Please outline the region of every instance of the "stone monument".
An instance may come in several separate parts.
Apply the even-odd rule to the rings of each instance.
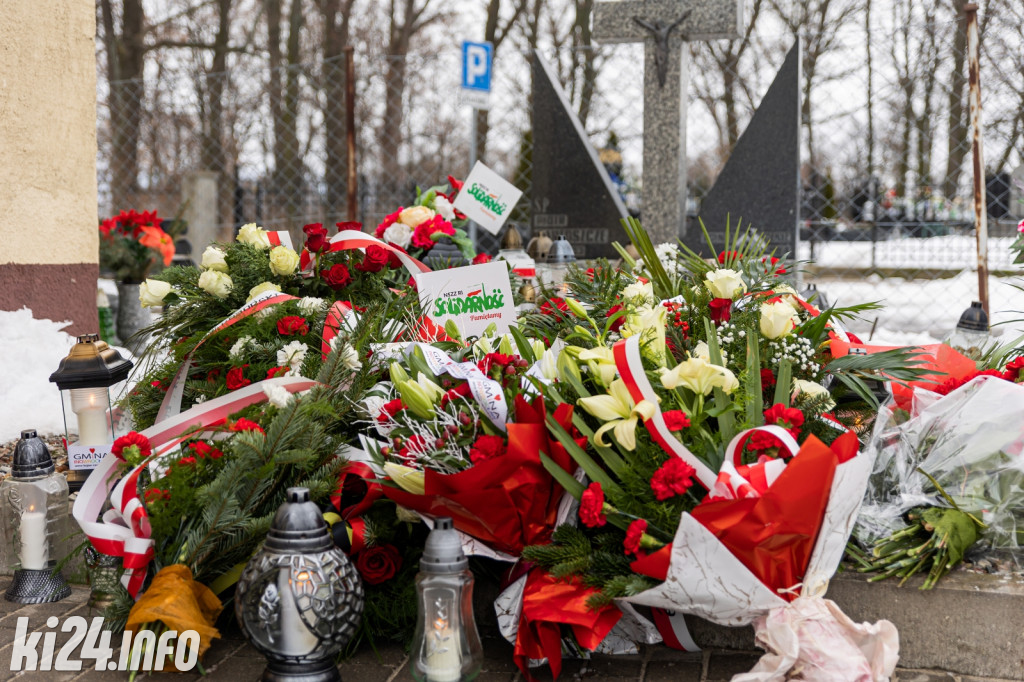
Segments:
[[[741,30],[743,0],[617,0],[596,3],[594,9],[593,38],[600,43],[644,42],[643,185],[641,221],[655,243],[674,242],[685,234],[686,184],[685,123],[688,77],[688,64],[683,49],[683,41],[738,38]]]
[[[553,239],[563,235],[571,243],[578,258],[617,258],[618,254],[611,245],[613,241],[626,242],[626,237],[619,221],[629,214],[581,123],[549,65],[535,51],[533,58],[532,128],[534,137],[531,199],[532,235],[546,234]]]
[[[229,241],[233,235],[220,235],[220,223],[218,213],[218,174],[213,171],[192,171],[182,181],[182,203],[184,207],[183,217],[187,224],[187,231],[183,237],[191,245],[193,258],[197,262],[201,260],[203,252],[207,246],[216,241]]]
[[[718,176],[714,185],[705,197],[698,214],[717,250],[722,250],[727,220],[734,234],[740,219],[743,226],[749,225],[766,238],[779,255],[796,253],[800,200],[800,49],[798,43],[791,48],[775,78]],[[684,237],[685,244],[702,255],[709,256],[707,243],[699,224],[693,224]]]

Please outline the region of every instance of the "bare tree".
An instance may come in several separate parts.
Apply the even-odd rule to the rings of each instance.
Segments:
[[[285,50],[282,54],[282,0],[265,0],[268,42],[269,92],[270,111],[273,119],[273,157],[274,161],[273,190],[279,200],[274,203],[284,207],[285,215],[280,217],[290,229],[298,226],[291,223],[301,214],[304,185],[303,181],[304,169],[300,149],[298,130],[300,82],[301,72],[300,38],[304,17],[302,0],[291,0],[289,7]]]
[[[332,223],[342,220],[343,210],[346,206],[348,157],[345,95],[347,79],[344,49],[349,43],[352,12],[356,0],[318,0],[323,17],[324,33],[322,44],[324,105],[324,120],[326,155],[325,183],[326,182],[328,222]]]

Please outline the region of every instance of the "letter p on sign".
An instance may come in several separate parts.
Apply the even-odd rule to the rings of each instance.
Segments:
[[[491,78],[493,46],[487,42],[476,42],[464,41],[462,47],[462,91],[467,101],[475,106],[482,108],[486,108],[486,101],[491,89]]]

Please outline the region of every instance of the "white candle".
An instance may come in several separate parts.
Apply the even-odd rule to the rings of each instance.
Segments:
[[[309,653],[317,646],[318,638],[315,633],[311,632],[302,621],[295,598],[290,585],[290,570],[286,568],[280,571],[277,583],[280,602],[280,622],[281,640],[278,649],[280,653],[290,655],[303,655]],[[302,586],[306,581],[302,580],[300,573],[299,585],[300,591]]]
[[[433,625],[433,631],[429,634],[428,653],[426,657],[424,671],[427,682],[458,682],[461,678],[461,653],[459,644],[447,622],[439,618]]]
[[[72,401],[72,408],[78,420],[79,445],[101,445],[111,442],[106,413],[105,388],[94,389],[72,389],[71,393]]]
[[[46,535],[46,516],[44,511],[35,511],[35,506],[31,506],[22,513],[20,522],[21,564],[22,569],[41,570],[47,568],[48,556],[48,547]]]

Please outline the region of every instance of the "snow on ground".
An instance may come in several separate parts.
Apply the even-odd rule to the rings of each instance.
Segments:
[[[58,369],[61,359],[67,356],[76,339],[63,331],[71,323],[34,318],[30,309],[24,308],[16,311],[0,311],[0,381],[0,443],[18,438],[22,430],[34,428],[42,435],[64,435],[64,425],[61,406],[61,396],[55,384],[49,382],[49,375]],[[124,390],[126,381],[111,388],[111,396],[115,401]],[[69,428],[73,434],[78,429],[74,413],[68,412]],[[123,357],[134,359],[125,348],[117,348]]]
[[[940,237],[890,239],[875,242],[875,261],[872,265],[872,243],[868,241],[839,241],[817,242],[813,245],[813,256],[810,242],[802,242],[798,245],[797,257],[802,260],[812,260],[816,265],[825,267],[864,268],[936,269],[955,270],[974,267],[977,261],[975,240],[973,236],[952,235]],[[989,238],[988,245],[988,266],[990,271],[998,270],[1011,271],[1019,270],[1021,266],[1012,264],[1013,253],[1008,249],[1014,238]]]

